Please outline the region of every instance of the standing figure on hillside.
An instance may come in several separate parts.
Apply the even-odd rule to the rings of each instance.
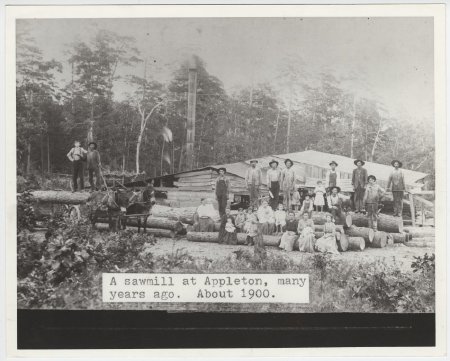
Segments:
[[[364,212],[364,204],[363,197],[364,199],[365,188],[367,184],[368,178],[367,170],[362,166],[366,163],[359,159],[358,159],[353,162],[358,167],[353,170],[352,180],[352,184],[354,192],[355,213]]]
[[[369,183],[366,188],[364,197],[364,201],[368,215],[369,228],[373,228],[376,232],[377,228],[378,204],[385,192],[376,182],[376,178],[373,174],[368,177]]]
[[[278,167],[279,163],[275,160],[272,160],[269,164],[270,168],[267,172],[267,185],[269,189],[270,201],[270,205],[274,211],[277,209],[279,201],[280,184],[281,178],[281,171]]]
[[[281,181],[283,193],[283,202],[286,210],[291,210],[291,203],[292,195],[295,190],[295,172],[293,168],[293,162],[289,159],[285,160],[286,169],[282,173]]]
[[[326,193],[325,187],[323,186],[322,181],[319,180],[314,190],[315,195],[314,200],[314,205],[316,209],[316,211],[322,212],[325,204],[325,200],[324,197]]]
[[[219,214],[222,217],[225,213],[226,208],[229,196],[230,186],[229,178],[225,176],[226,168],[223,167],[218,169],[219,176],[217,178],[215,184],[215,188],[216,198],[218,202],[218,206]]]
[[[394,169],[388,178],[387,189],[392,191],[393,195],[394,211],[394,216],[402,217],[403,205],[403,199],[404,191],[406,190],[405,185],[404,176],[402,170],[399,168],[402,168],[402,162],[398,160],[393,160],[391,163]]]
[[[339,165],[334,161],[333,161],[328,164],[331,168],[331,169],[327,171],[326,178],[326,183],[325,185],[328,191],[331,193],[331,188],[337,186],[339,175],[338,171],[336,171],[336,167]]]
[[[87,165],[89,177],[89,181],[91,189],[91,192],[98,190],[101,186],[101,181],[100,168],[101,164],[100,159],[100,155],[98,151],[96,142],[90,142],[88,146],[87,159]],[[95,174],[95,184],[93,179]]]
[[[80,180],[80,190],[84,190],[84,183],[83,164],[83,160],[87,153],[85,149],[81,147],[79,141],[75,141],[74,146],[67,155],[68,159],[72,162],[73,168],[72,178],[73,184],[73,188],[72,192],[76,192],[78,188],[77,181],[79,177]]]
[[[246,174],[245,179],[250,195],[250,207],[254,208],[259,206],[259,197],[260,189],[262,182],[262,174],[260,169],[256,167],[258,160],[250,160],[250,166],[247,170]]]

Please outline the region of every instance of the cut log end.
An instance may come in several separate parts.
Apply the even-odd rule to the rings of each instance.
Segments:
[[[363,251],[365,248],[365,241],[363,237],[348,237],[348,250],[359,251]]]

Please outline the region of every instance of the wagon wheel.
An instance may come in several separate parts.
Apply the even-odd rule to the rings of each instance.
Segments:
[[[68,217],[72,220],[77,220],[81,219],[81,214],[80,209],[78,205],[73,205],[75,206],[69,206],[67,213]]]

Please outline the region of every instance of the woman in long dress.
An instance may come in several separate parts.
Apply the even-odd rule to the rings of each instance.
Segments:
[[[280,241],[279,248],[286,251],[293,251],[294,245],[298,238],[297,231],[298,227],[298,223],[296,219],[295,218],[295,214],[292,210],[288,214],[288,218],[286,222],[285,231],[282,236]]]
[[[339,254],[336,241],[336,230],[334,222],[331,214],[326,214],[326,222],[324,225],[324,236],[323,236],[317,240],[315,245],[315,249],[320,252],[325,253]]]
[[[301,235],[300,236],[298,242],[299,251],[303,252],[314,253],[315,237],[313,220],[308,218],[308,213],[304,212],[302,216],[298,223],[297,233]]]
[[[262,228],[262,233],[266,235],[270,235],[273,233],[275,226],[275,220],[274,213],[272,209],[268,204],[269,203],[265,200],[264,200],[261,205],[258,209],[257,214],[258,220],[262,225],[261,230]]]

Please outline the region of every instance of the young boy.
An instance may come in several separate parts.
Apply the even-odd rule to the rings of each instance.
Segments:
[[[257,220],[255,220],[252,216],[252,219],[251,217],[247,226],[247,232],[246,230],[247,235],[246,240],[246,244],[250,246],[253,245],[254,245],[254,239],[257,235]]]
[[[377,230],[377,222],[378,208],[378,204],[385,192],[384,189],[379,186],[376,182],[376,178],[373,174],[368,177],[368,184],[365,190],[363,201],[365,205],[368,216],[369,228],[374,228],[372,229]]]
[[[311,218],[313,210],[313,202],[311,199],[310,194],[306,194],[305,196],[305,200],[303,202],[300,212],[302,214],[306,212],[308,213],[309,218]]]
[[[276,235],[280,235],[283,232],[286,225],[286,213],[284,210],[283,204],[279,203],[278,208],[275,212],[274,217],[275,215],[275,231]]]
[[[236,230],[238,233],[243,232],[245,223],[246,221],[246,215],[242,207],[240,207],[238,211],[238,213],[235,219]]]

